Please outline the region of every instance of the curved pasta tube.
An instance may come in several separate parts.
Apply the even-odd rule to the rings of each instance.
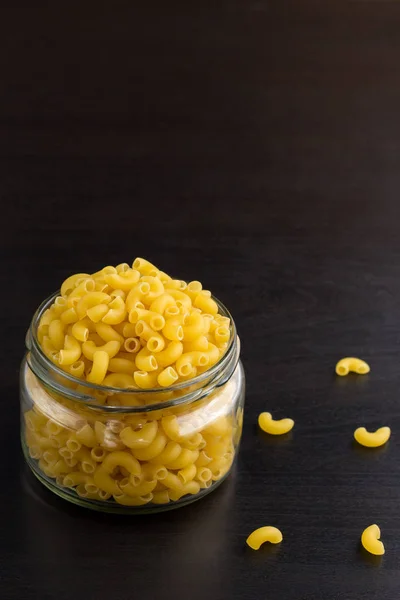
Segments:
[[[391,429],[386,426],[378,429],[374,432],[368,432],[363,426],[355,430],[354,435],[355,440],[361,445],[368,447],[378,447],[383,445],[389,440],[391,433]]]
[[[152,421],[145,424],[142,428],[135,432],[131,427],[127,427],[123,429],[120,433],[120,438],[125,445],[130,448],[133,449],[147,448],[153,442],[156,437],[158,429],[157,421]]]
[[[153,301],[164,293],[164,285],[161,281],[157,276],[153,276],[147,275],[149,276],[142,276],[141,281],[149,283],[150,289],[148,293],[144,295],[142,301],[145,305],[150,306]]]
[[[158,430],[157,434],[154,440],[147,448],[135,449],[133,451],[134,456],[141,461],[149,461],[153,459],[160,454],[164,449],[167,443],[167,438],[162,431]]]
[[[177,372],[173,368],[169,366],[162,370],[160,374],[159,374],[157,378],[158,384],[162,387],[168,387],[172,385],[177,381],[178,377],[178,376]]]
[[[183,319],[182,315],[178,315],[178,316],[167,318],[164,326],[162,330],[163,335],[170,341],[175,341],[179,342],[183,340],[184,334],[182,323],[183,323]]]
[[[194,351],[207,352],[208,348],[209,341],[205,335],[202,335],[193,341],[187,342],[183,341],[183,344],[184,352],[190,352]]]
[[[176,306],[181,307],[183,307],[186,311],[190,311],[190,310],[192,306],[192,302],[190,298],[187,294],[180,290],[176,289],[165,289],[166,294],[170,295],[175,300]]]
[[[150,284],[147,282],[140,281],[131,289],[126,298],[125,303],[126,308],[129,314],[136,304],[138,302],[142,303],[144,296],[150,292]]]
[[[158,369],[158,363],[155,357],[150,352],[146,346],[140,350],[136,356],[135,361],[136,366],[139,370],[148,372]]]
[[[129,338],[125,339],[124,345],[124,349],[129,353],[133,354],[137,352],[141,349],[141,345],[139,339],[135,337],[127,337]]]
[[[184,319],[183,330],[184,335],[182,339],[186,342],[194,341],[205,333],[205,325],[201,314],[193,311]]]
[[[119,324],[123,321],[125,317],[127,312],[124,301],[121,297],[117,296],[108,304],[109,310],[102,319],[102,322],[111,325]]]
[[[209,360],[207,365],[207,368],[209,368],[218,362],[220,358],[220,354],[219,349],[215,345],[210,342],[209,342],[207,351],[205,352],[208,354]]]
[[[83,278],[88,278],[92,277],[88,274],[84,273],[79,273],[73,275],[69,277],[62,283],[61,288],[61,296],[65,296],[69,294],[74,290],[76,286],[76,282]]]
[[[169,294],[165,293],[155,299],[151,304],[149,308],[150,311],[164,315],[167,308],[176,307],[176,300]]]
[[[155,272],[158,272],[158,269],[152,263],[147,260],[143,258],[138,257],[133,261],[132,268],[138,271],[142,275],[151,275]]]
[[[158,481],[162,481],[166,477],[167,473],[167,469],[163,465],[159,464],[144,463],[142,466],[142,472],[145,479],[150,480],[156,479]]]
[[[108,342],[101,346],[97,346],[93,341],[87,341],[82,344],[82,352],[86,358],[93,361],[95,352],[98,351],[103,351],[107,353],[110,358],[114,358],[119,351],[121,346],[120,342],[114,341]]]
[[[92,292],[83,296],[76,305],[75,309],[79,319],[83,319],[86,315],[88,310],[93,307],[102,304],[108,305],[112,299],[109,295],[103,292]]]
[[[171,341],[168,345],[166,349],[162,351],[157,353],[157,362],[159,366],[164,368],[171,365],[179,359],[182,354],[183,350],[183,344],[178,341]]]
[[[275,544],[280,543],[283,538],[281,531],[277,528],[272,526],[266,526],[257,529],[250,534],[247,539],[246,542],[250,548],[254,550],[258,550],[263,543],[268,542]]]
[[[136,370],[133,375],[135,383],[139,388],[144,389],[151,389],[156,387],[157,383],[158,371],[147,372],[142,370]]]
[[[165,466],[169,469],[174,470],[182,470],[191,464],[197,461],[199,454],[199,450],[190,450],[184,447],[176,460],[168,462]]]
[[[163,465],[176,460],[180,454],[182,450],[181,445],[174,441],[168,442],[168,443],[163,451],[152,459],[150,462],[156,465]]]
[[[48,336],[50,340],[54,347],[58,350],[62,349],[64,345],[65,332],[64,331],[64,325],[61,320],[57,319],[53,319],[48,326]]]
[[[109,308],[107,304],[99,304],[97,305],[92,307],[87,310],[87,316],[92,322],[97,323],[108,313]]]
[[[81,355],[82,351],[80,343],[72,336],[66,335],[65,337],[64,348],[59,351],[58,356],[58,361],[60,365],[71,365],[77,361],[78,361]]]
[[[90,320],[87,318],[85,318],[76,322],[72,325],[71,334],[80,342],[84,342],[88,340],[90,332],[89,325]]]
[[[370,553],[376,555],[383,555],[385,552],[384,543],[379,539],[381,534],[379,526],[375,524],[372,524],[363,531],[361,538],[361,542],[364,548]]]
[[[185,468],[178,471],[178,476],[182,483],[182,484],[186,484],[190,481],[191,481],[195,478],[197,471],[197,469],[194,463],[192,463],[185,467]]]
[[[368,364],[364,361],[358,358],[351,357],[347,357],[340,360],[336,365],[335,370],[338,376],[346,376],[350,372],[354,372],[358,374],[366,374],[370,372],[370,368]]]
[[[89,448],[94,448],[97,444],[97,440],[93,428],[87,423],[80,428],[80,429],[76,431],[76,437],[79,442],[83,444]]]
[[[102,383],[106,375],[110,358],[107,352],[101,350],[97,350],[94,354],[93,359],[93,365],[91,370],[87,376],[87,381],[98,385]]]
[[[192,373],[194,367],[204,367],[208,365],[209,361],[209,355],[205,352],[194,351],[192,352],[184,353],[176,362],[176,370],[179,375],[184,377]]]
[[[214,336],[217,344],[220,345],[224,344],[228,342],[229,342],[230,336],[230,331],[228,326],[222,325],[216,328],[214,332]]]
[[[286,418],[278,420],[273,420],[271,413],[267,412],[264,412],[259,415],[258,419],[258,423],[261,429],[267,433],[274,435],[280,435],[288,433],[292,429],[294,425],[294,421],[290,418]]]
[[[108,273],[104,274],[104,279],[107,284],[111,287],[115,289],[119,289],[125,292],[130,291],[135,284],[139,281],[140,277],[140,273],[135,269],[130,269],[123,272]]]
[[[196,297],[194,301],[194,307],[201,309],[205,313],[216,315],[218,312],[218,306],[212,298],[205,294],[204,290],[199,293]]]
[[[121,347],[125,340],[124,337],[117,332],[111,325],[104,322],[100,322],[95,325],[95,329],[97,333],[104,342],[115,341],[119,342]],[[86,341],[85,339],[81,341]]]
[[[129,473],[131,477],[135,476],[140,479],[141,475],[141,467],[139,461],[130,453],[123,451],[115,451],[107,455],[99,467],[98,467],[93,476],[94,482],[99,488],[113,495],[122,493],[117,481],[112,478],[111,474],[116,467],[124,467]]]

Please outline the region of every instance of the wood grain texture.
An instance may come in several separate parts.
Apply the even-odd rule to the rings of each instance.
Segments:
[[[4,407],[1,424],[0,503],[4,520],[0,542],[0,597],[5,600],[133,599],[292,600],[396,600],[400,594],[400,410],[398,401],[400,334],[399,140],[400,136],[400,2],[382,2],[229,0],[216,3],[51,3],[46,7],[26,1],[10,5],[0,23],[0,111],[1,299],[0,324],[5,352],[0,363]],[[18,441],[18,368],[23,352],[25,332],[34,309],[69,273],[132,259],[142,254],[182,279],[198,278],[230,307],[239,329],[248,388],[243,442],[235,475],[206,500],[175,512],[138,519],[92,514],[66,504],[40,487],[24,468]],[[353,430],[359,426],[391,425],[393,434],[387,447],[373,452],[352,446]],[[296,419],[294,431],[283,439],[272,439],[256,430],[257,414],[264,410]],[[250,530],[266,523],[282,528],[283,544],[254,553],[244,545]],[[361,530],[375,521],[380,525],[387,552],[381,561],[372,560],[359,550]],[[335,379],[335,360],[345,355],[359,355],[372,364],[369,377]]]

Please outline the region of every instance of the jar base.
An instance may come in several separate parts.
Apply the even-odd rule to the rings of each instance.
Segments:
[[[61,498],[78,506],[100,512],[129,515],[150,514],[173,510],[193,503],[201,499],[220,486],[227,478],[231,472],[235,462],[233,462],[229,470],[220,480],[216,481],[208,488],[202,490],[198,493],[194,495],[188,495],[177,501],[172,501],[167,504],[162,504],[158,505],[152,504],[135,507],[121,505],[112,500],[110,501],[99,501],[80,497],[72,488],[62,488],[55,483],[53,479],[47,476],[41,471],[37,465],[36,460],[31,458],[29,454],[24,440],[22,439],[22,448],[26,462],[34,476],[49,490]]]

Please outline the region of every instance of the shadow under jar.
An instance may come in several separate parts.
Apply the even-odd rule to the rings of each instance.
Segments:
[[[91,384],[65,373],[42,352],[37,336],[37,327],[43,312],[55,301],[56,293],[41,305],[34,316],[26,338],[27,351],[21,366],[20,386],[22,447],[26,461],[37,478],[52,491],[75,504],[102,511],[131,514],[167,510],[193,502],[215,489],[229,475],[237,453],[242,431],[245,390],[244,370],[239,359],[240,343],[232,317],[224,306],[216,299],[220,314],[231,318],[231,334],[226,352],[217,364],[195,378],[171,387],[148,390],[114,388]]]

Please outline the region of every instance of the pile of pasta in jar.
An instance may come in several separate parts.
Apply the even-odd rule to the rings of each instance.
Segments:
[[[243,370],[239,357],[239,342],[233,320],[226,308],[196,281],[188,283],[171,277],[146,260],[137,257],[131,265],[108,266],[93,274],[79,273],[64,281],[58,294],[45,301],[34,316],[27,338],[28,351],[21,368],[22,443],[27,462],[36,476],[50,489],[70,501],[97,509],[118,512],[152,511],[181,505],[201,497],[218,485],[231,471],[241,436],[245,387]]]

